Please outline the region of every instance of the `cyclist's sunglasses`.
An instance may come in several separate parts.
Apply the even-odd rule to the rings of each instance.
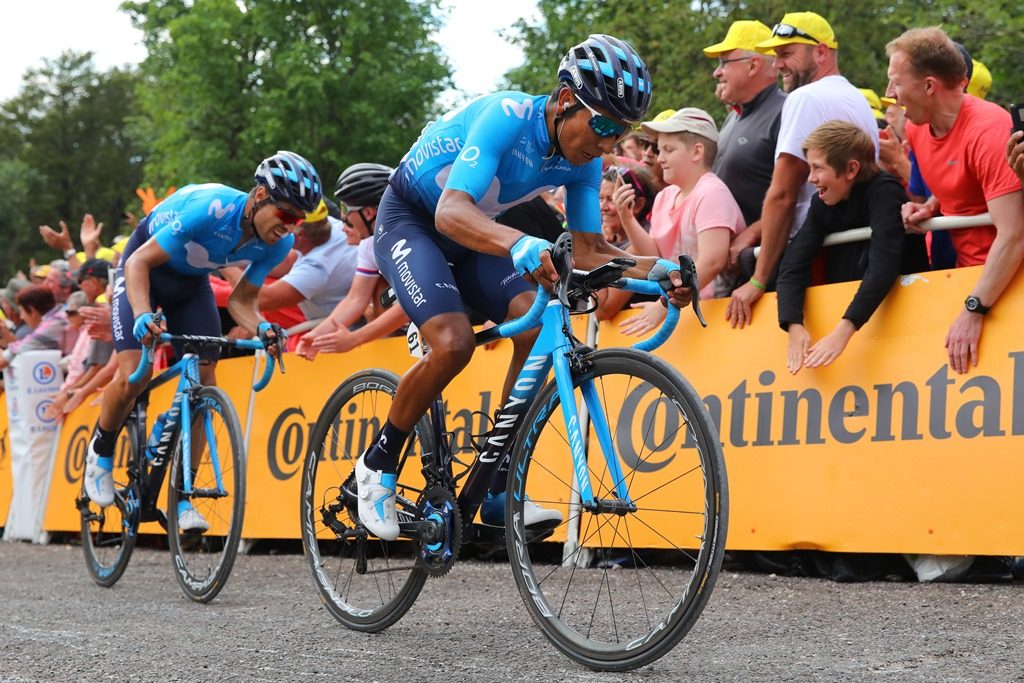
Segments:
[[[275,208],[275,215],[282,224],[286,225],[301,226],[306,218],[304,213],[299,214],[284,208],[272,197],[268,197],[258,202],[254,208],[254,212],[266,204],[273,204]]]
[[[589,122],[590,127],[599,137],[608,138],[622,139],[632,130],[630,126],[616,121],[598,112],[581,99],[577,102],[587,109],[591,115]]]
[[[815,43],[821,43],[818,39],[792,25],[783,23],[778,23],[772,28],[772,37],[790,38],[795,36],[813,41]]]
[[[350,206],[343,203],[340,206],[343,222],[350,227],[354,227],[348,218],[351,213],[357,213],[362,216],[361,211],[366,207],[358,206]]]

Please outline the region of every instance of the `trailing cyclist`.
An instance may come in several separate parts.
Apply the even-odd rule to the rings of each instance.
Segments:
[[[209,281],[209,273],[223,266],[247,266],[230,297],[227,308],[235,321],[249,332],[258,335],[269,353],[277,354],[284,339],[283,330],[259,317],[257,295],[269,271],[285,258],[294,243],[293,230],[322,202],[321,180],[313,166],[301,156],[282,150],[260,163],[254,174],[255,187],[247,193],[219,184],[188,185],[164,200],[137,226],[126,247],[115,276],[112,316],[113,336],[118,365],[115,377],[104,393],[100,415],[88,448],[84,480],[85,494],[98,506],[107,507],[114,501],[112,458],[117,431],[149,379],[132,385],[127,380],[139,363],[142,346],[162,331],[154,321],[154,312],[159,307],[173,333],[212,336],[221,336],[220,322]],[[179,529],[205,532],[210,526],[187,500],[179,502]],[[205,351],[199,377],[204,385],[215,385],[216,351]]]
[[[627,253],[608,244],[602,236],[598,194],[601,180],[601,158],[646,115],[653,89],[647,67],[630,44],[607,35],[593,35],[570,50],[560,62],[557,89],[550,95],[535,96],[508,90],[476,99],[427,126],[391,178],[377,212],[374,245],[379,270],[393,286],[404,311],[417,326],[430,351],[403,376],[386,421],[375,443],[358,459],[355,470],[360,520],[375,536],[392,541],[400,534],[395,508],[396,463],[409,435],[436,395],[467,365],[476,347],[467,307],[497,323],[525,314],[536,295],[528,279],[549,287],[558,277],[550,258],[551,243],[494,222],[497,213],[550,189],[565,185],[568,228],[573,231],[574,259],[588,270]],[[650,257],[640,259],[625,275],[661,282],[675,306],[687,303],[690,291],[681,287],[678,264]],[[485,524],[503,524],[505,482],[499,472],[481,511]],[[537,334],[530,331],[514,339],[513,359],[503,390],[503,404]],[[561,513],[531,503],[523,512],[526,524],[560,521]]]

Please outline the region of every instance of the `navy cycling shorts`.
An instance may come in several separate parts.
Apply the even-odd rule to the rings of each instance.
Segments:
[[[150,271],[150,299],[152,310],[162,309],[169,331],[175,334],[190,335],[218,336],[222,334],[219,316],[208,275],[187,275],[174,270],[166,263]],[[144,218],[129,239],[115,274],[111,315],[114,347],[116,351],[131,350],[141,350],[141,345],[133,336],[134,315],[126,293],[124,266],[129,256],[150,237]],[[216,360],[219,355],[219,348],[203,348],[201,355],[205,360]],[[174,344],[179,359],[184,351],[180,344]]]
[[[510,257],[484,254],[465,247],[439,233],[435,226],[433,217],[400,196],[390,186],[385,192],[379,206],[374,237],[374,249],[378,268],[394,289],[404,311],[418,327],[436,315],[453,312],[475,312],[496,323],[506,321],[510,301],[523,292],[534,291],[536,287],[527,281],[515,270]]]

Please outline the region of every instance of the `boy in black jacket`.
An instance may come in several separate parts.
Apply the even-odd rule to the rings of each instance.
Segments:
[[[815,129],[805,140],[804,149],[810,169],[809,180],[819,191],[812,199],[805,223],[787,248],[780,269],[777,288],[780,325],[789,335],[787,368],[794,374],[802,367],[812,368],[829,365],[840,355],[853,335],[872,315],[901,273],[924,271],[928,269],[923,235],[906,234],[900,211],[908,198],[900,180],[878,169],[872,139],[858,127],[843,121],[833,120]],[[811,281],[812,264],[828,234],[870,225],[872,232],[870,241],[830,247],[826,256],[828,283],[863,279],[844,315],[833,331],[813,344],[803,321],[805,292]]]

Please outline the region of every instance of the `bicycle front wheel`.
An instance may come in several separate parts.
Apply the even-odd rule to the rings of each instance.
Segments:
[[[126,477],[124,465],[137,462],[138,448],[138,438],[133,417],[123,424],[116,437],[115,458],[115,497],[114,504],[105,508],[100,508],[88,498],[83,490],[77,502],[81,515],[82,545],[89,574],[98,585],[105,587],[113,586],[124,573],[136,544],[139,521],[139,503],[138,484]]]
[[[198,389],[191,400],[191,495],[184,492],[183,439],[179,438],[173,456],[168,492],[168,537],[175,576],[186,595],[197,602],[209,602],[222,590],[228,579],[237,553],[244,517],[246,469],[242,433],[235,410],[228,396],[219,387],[205,386]]]
[[[321,601],[336,619],[350,629],[377,633],[398,621],[413,604],[428,577],[419,560],[419,544],[408,540],[384,541],[372,536],[359,523],[353,473],[356,459],[369,447],[386,420],[400,378],[392,372],[377,369],[360,372],[346,379],[329,398],[315,424],[303,468],[300,502],[300,522],[303,546]],[[399,521],[410,521],[416,514],[416,503],[425,487],[421,471],[422,454],[433,452],[433,437],[426,417],[418,422],[399,461],[397,483]]]
[[[508,553],[522,598],[545,636],[563,653],[594,670],[627,670],[648,664],[671,650],[693,626],[710,596],[722,562],[727,522],[727,487],[724,461],[717,431],[701,398],[677,371],[659,358],[631,349],[610,349],[589,355],[583,372],[574,373],[574,399],[581,408],[582,444],[569,436],[555,383],[547,385],[528,412],[513,453],[508,488],[506,517]],[[561,524],[546,537],[565,541],[565,546],[530,541],[537,534],[523,523],[534,504],[561,512]],[[581,505],[578,479],[581,475],[589,478],[597,505]],[[586,454],[584,472],[575,472],[569,451],[582,448]],[[598,433],[601,413],[609,427],[605,436]]]

